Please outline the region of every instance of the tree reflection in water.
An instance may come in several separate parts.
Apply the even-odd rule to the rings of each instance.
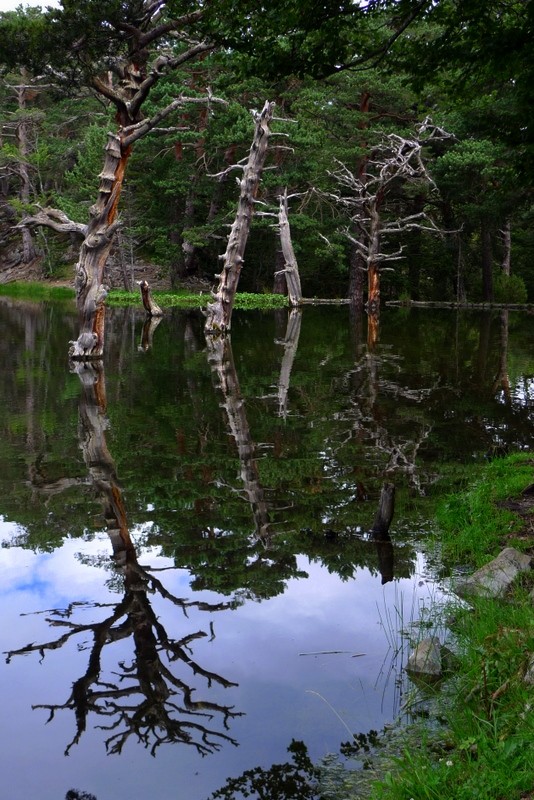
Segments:
[[[85,672],[74,682],[68,700],[59,704],[40,704],[32,707],[48,709],[50,722],[58,710],[73,710],[76,720],[76,732],[65,753],[78,743],[87,726],[91,712],[104,720],[101,729],[110,732],[105,741],[107,752],[119,754],[132,735],[153,754],[161,744],[179,742],[193,746],[202,756],[218,750],[224,742],[238,744],[228,733],[230,719],[240,715],[233,707],[206,700],[196,700],[192,681],[198,676],[210,687],[214,684],[227,688],[237,685],[205,668],[193,658],[191,646],[197,640],[209,635],[204,631],[198,630],[176,639],[169,635],[164,625],[153,611],[149,595],[158,596],[182,610],[186,618],[189,609],[213,612],[234,607],[234,602],[212,604],[180,598],[168,591],[150,568],[140,565],[128,528],[124,504],[113,461],[106,444],[105,432],[107,427],[105,382],[102,364],[80,364],[75,367],[82,384],[79,419],[80,444],[92,484],[103,503],[107,530],[113,548],[113,559],[123,578],[124,594],[119,603],[71,603],[67,608],[50,610],[46,619],[50,626],[65,630],[61,635],[38,644],[32,643],[6,654],[8,663],[15,656],[38,652],[43,660],[47,651],[56,650],[75,640],[79,650],[85,649],[85,638],[90,635],[89,656]],[[130,663],[120,660],[113,672],[113,680],[102,676],[102,660],[105,649],[111,644],[129,639],[135,652]],[[104,619],[84,625],[71,619],[81,608],[110,609]],[[215,636],[210,623],[211,640]]]

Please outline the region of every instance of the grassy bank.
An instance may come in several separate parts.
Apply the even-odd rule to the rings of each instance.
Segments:
[[[67,286],[54,286],[42,282],[31,283],[14,282],[0,285],[0,295],[35,301],[75,299],[75,290]],[[175,292],[153,292],[154,298],[161,308],[179,307],[184,308],[195,308],[204,307],[210,299],[209,293],[194,293],[182,291]],[[287,297],[283,295],[238,293],[235,299],[234,307],[240,309],[273,309],[288,306]],[[128,292],[114,289],[110,291],[107,300],[107,306],[141,306],[140,292]]]
[[[475,598],[468,605],[453,598],[441,612],[447,624],[449,646],[456,656],[454,669],[438,690],[431,694],[429,717],[387,733],[368,760],[369,771],[352,773],[337,766],[326,769],[320,797],[342,800],[364,797],[374,800],[534,800],[534,686],[525,682],[525,675],[534,653],[534,574],[533,570],[516,583],[508,595],[500,599]],[[534,481],[534,461],[530,456],[516,456],[495,461],[476,471],[476,478],[462,493],[443,499],[438,510],[439,529],[438,546],[445,561],[471,570],[491,560],[502,548],[511,546],[534,555],[534,496],[525,490]]]
[[[158,305],[162,308],[178,307],[187,308],[205,307],[212,297],[207,292],[193,293],[180,291],[176,292],[159,292],[155,291],[153,296]],[[235,298],[234,307],[240,309],[273,309],[287,306],[287,297],[283,295],[238,293]],[[124,306],[139,305],[141,301],[139,292],[129,292],[117,290],[112,290],[108,297],[108,306]]]

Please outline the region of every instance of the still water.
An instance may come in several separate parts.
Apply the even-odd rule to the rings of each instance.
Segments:
[[[138,310],[110,310],[105,368],[69,370],[65,352],[77,329],[72,307],[24,303],[0,298],[1,435],[0,474],[1,709],[0,797],[57,800],[73,787],[103,800],[205,800],[243,772],[291,761],[287,749],[293,740],[303,742],[312,761],[339,752],[352,735],[380,729],[401,715],[408,683],[403,671],[411,625],[441,599],[440,577],[450,568],[424,556],[432,525],[425,510],[430,497],[449,489],[459,466],[534,446],[534,338],[531,318],[517,311],[490,315],[429,311],[385,310],[378,342],[368,343],[363,325],[344,308],[236,314],[230,342],[206,348],[198,312],[169,312],[156,328],[148,329]],[[376,541],[370,533],[384,482],[396,485],[396,508],[388,539]]]

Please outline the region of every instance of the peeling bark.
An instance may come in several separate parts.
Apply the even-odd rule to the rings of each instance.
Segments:
[[[244,254],[254,210],[254,204],[267,152],[268,142],[274,107],[274,103],[266,101],[262,111],[257,117],[252,144],[247,162],[243,169],[243,176],[240,182],[240,195],[236,214],[228,240],[226,252],[222,257],[223,267],[220,274],[216,276],[219,280],[217,291],[213,293],[213,302],[208,304],[205,332],[210,335],[225,335],[230,329],[233,306],[244,258]]]
[[[281,247],[284,260],[284,266],[283,271],[285,275],[289,300],[290,304],[295,307],[301,304],[302,298],[302,292],[299,271],[292,243],[290,226],[288,216],[288,202],[287,189],[285,189],[284,194],[279,197],[279,208],[278,223]]]

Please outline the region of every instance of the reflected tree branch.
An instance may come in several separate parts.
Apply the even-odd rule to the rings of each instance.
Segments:
[[[105,433],[108,427],[104,374],[102,365],[79,362],[75,366],[82,388],[79,415],[79,434],[80,444],[91,481],[102,501],[108,534],[112,545],[114,563],[124,578],[124,595],[118,603],[72,603],[65,609],[52,610],[46,620],[51,627],[64,629],[60,636],[41,643],[32,643],[6,654],[8,663],[16,656],[38,652],[43,660],[47,652],[60,649],[70,642],[77,642],[78,649],[90,651],[86,669],[73,684],[70,694],[64,703],[33,705],[49,712],[48,722],[61,710],[74,711],[77,731],[65,751],[66,756],[85,732],[90,713],[106,720],[99,728],[110,733],[104,742],[108,753],[120,753],[131,736],[154,753],[161,744],[179,742],[190,745],[203,755],[219,750],[225,742],[238,745],[228,732],[230,721],[241,714],[232,707],[205,699],[196,699],[193,678],[201,678],[208,688],[215,684],[226,689],[236,684],[201,665],[193,656],[192,646],[198,640],[209,636],[204,630],[193,631],[178,639],[172,637],[152,608],[149,595],[158,595],[182,610],[186,618],[189,609],[214,612],[234,607],[235,603],[212,603],[189,601],[175,596],[146,568],[138,563],[136,551],[129,532],[124,503],[113,460],[107,447]],[[104,677],[102,661],[105,649],[121,640],[131,640],[133,651],[131,661],[120,660],[109,676]],[[101,621],[84,624],[72,619],[80,607],[109,610]]]
[[[245,494],[250,504],[254,517],[256,536],[265,542],[271,537],[269,512],[260,479],[257,462],[254,456],[255,449],[248,422],[244,400],[242,396],[235,367],[230,340],[226,337],[207,337],[208,360],[216,386],[223,398],[221,405],[225,412],[230,432],[236,443],[240,464],[240,472]]]

